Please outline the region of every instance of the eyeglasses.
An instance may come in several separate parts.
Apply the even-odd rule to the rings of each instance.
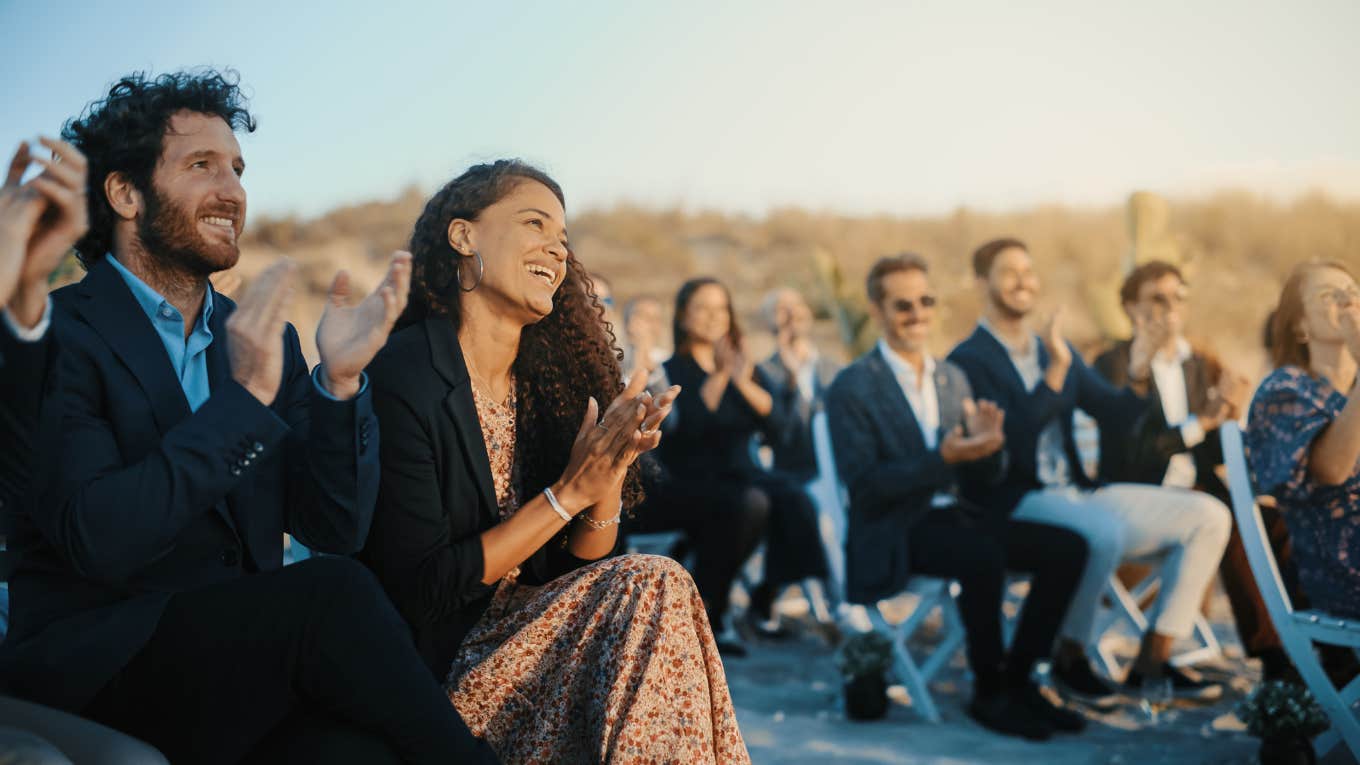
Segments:
[[[1184,289],[1169,293],[1155,293],[1149,296],[1149,300],[1158,307],[1165,309],[1169,309],[1175,306],[1183,305],[1188,300],[1188,293]]]
[[[919,304],[921,310],[933,308],[937,304],[937,299],[932,295],[927,294],[922,296],[915,301],[904,299],[897,299],[890,301],[889,305],[893,311],[900,313],[914,312]]]
[[[1360,302],[1360,287],[1353,286],[1346,288],[1332,288],[1319,291],[1316,295],[1317,299],[1329,304],[1335,305],[1339,307],[1348,307],[1354,303]]]

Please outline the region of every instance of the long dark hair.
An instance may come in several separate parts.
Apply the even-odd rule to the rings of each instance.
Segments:
[[[543,320],[524,328],[513,367],[518,401],[516,449],[524,494],[529,497],[561,477],[590,396],[595,397],[603,411],[622,389],[621,356],[590,277],[573,251],[568,252],[565,278],[553,297],[553,310]],[[409,244],[413,259],[411,298],[399,325],[404,326],[432,316],[443,317],[459,329],[462,321],[459,264],[463,259],[448,241],[448,228],[453,219],[476,220],[483,211],[513,191],[522,182],[537,182],[550,189],[566,208],[562,188],[544,172],[520,160],[504,159],[472,167],[439,190],[428,202],[416,224]],[[633,508],[644,498],[636,462],[625,480],[623,496],[625,508]]]
[[[689,354],[691,341],[684,326],[685,314],[689,304],[699,289],[711,285],[719,287],[726,298],[729,315],[729,327],[727,338],[736,348],[741,346],[742,334],[732,302],[731,294],[727,287],[716,278],[704,276],[688,280],[681,286],[676,295],[673,319],[673,342],[676,355]]]

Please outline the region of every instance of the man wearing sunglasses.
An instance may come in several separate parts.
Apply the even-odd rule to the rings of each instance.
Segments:
[[[1229,500],[1228,489],[1214,470],[1224,462],[1216,428],[1224,422],[1240,416],[1250,392],[1246,378],[1222,366],[1212,354],[1192,346],[1183,334],[1187,288],[1180,269],[1164,261],[1150,261],[1131,271],[1120,289],[1121,303],[1137,335],[1145,335],[1156,350],[1150,363],[1154,426],[1141,438],[1110,429],[1100,431],[1100,476],[1102,480],[1135,482],[1204,491],[1226,504]],[[1248,656],[1261,659],[1266,679],[1288,679],[1292,668],[1268,614],[1251,571],[1238,533],[1234,528],[1219,570],[1241,641]],[[1131,340],[1119,342],[1096,360],[1094,367],[1114,385],[1125,385],[1129,378]],[[1277,512],[1263,507],[1278,560],[1288,561],[1288,532]]]
[[[1040,280],[1026,245],[1008,237],[987,242],[972,255],[976,284],[986,303],[979,327],[948,356],[963,369],[977,395],[993,399],[1007,411],[1006,432],[1010,465],[1004,480],[994,485],[965,485],[964,495],[981,504],[1001,507],[1017,518],[1057,524],[1082,533],[1090,548],[1090,558],[1065,624],[1052,675],[1062,691],[1105,707],[1116,699],[1116,692],[1093,672],[1084,648],[1095,639],[1094,624],[1108,578],[1124,558],[1157,558],[1161,585],[1136,662],[1124,683],[1132,690],[1142,689],[1145,681],[1168,676],[1177,696],[1207,699],[1220,697],[1222,688],[1168,663],[1173,642],[1190,634],[1196,613],[1221,558],[1231,529],[1231,516],[1219,501],[1199,492],[1130,483],[1103,483],[1087,475],[1076,450],[1072,416],[1078,407],[1096,419],[1102,429],[1134,437],[1155,426],[1147,402],[1155,340],[1147,332],[1136,336],[1129,349],[1128,387],[1117,390],[1086,365],[1061,334],[1061,308],[1036,335],[1027,323],[1036,303]]]
[[[1042,741],[1058,731],[1076,732],[1084,727],[1083,716],[1050,703],[1029,678],[1034,663],[1049,656],[1086,561],[1088,547],[1079,534],[1057,526],[1008,517],[1003,508],[975,505],[960,497],[959,486],[995,483],[1005,477],[1005,413],[989,400],[973,401],[970,386],[961,369],[929,353],[935,303],[924,260],[910,253],[879,260],[866,280],[871,314],[883,333],[878,345],[838,374],[825,398],[838,472],[850,495],[847,559],[847,597],[851,602],[870,604],[902,592],[912,574],[955,579],[961,584],[960,607],[975,684],[969,712],[980,724],[1004,734]],[[1008,654],[1003,647],[1001,613],[1007,569],[1031,573],[1031,588]]]

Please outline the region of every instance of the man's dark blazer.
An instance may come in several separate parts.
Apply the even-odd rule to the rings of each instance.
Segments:
[[[315,389],[292,325],[285,328],[282,386],[267,408],[230,377],[226,322],[236,306],[215,293],[207,362],[211,394],[192,414],[162,343],[140,305],[112,265],[101,260],[80,283],[54,292],[58,382],[44,408],[34,483],[20,511],[11,541],[20,558],[11,580],[12,628],[0,653],[0,668],[14,693],[66,710],[79,711],[148,641],[171,595],[281,566],[284,531],[323,553],[352,553],[361,546],[371,520],[378,484],[377,426],[367,392],[346,403],[329,399]]]
[[[0,317],[0,444],[4,444],[0,451],[0,536],[7,533],[30,480],[41,406],[45,389],[52,376],[52,370],[56,356],[56,345],[50,327],[39,340],[32,342],[21,341],[14,334],[5,320]]]
[[[813,396],[810,401],[803,398],[794,375],[785,365],[777,352],[758,365],[768,384],[773,406],[764,432],[774,455],[774,470],[787,473],[806,482],[816,477],[817,471],[815,452],[812,441],[811,424],[813,415],[822,409],[824,394],[840,368],[836,363],[821,356],[815,361],[813,381]]]
[[[1198,485],[1215,496],[1227,497],[1227,488],[1215,472],[1215,467],[1223,462],[1221,443],[1217,429],[1208,433],[1204,441],[1187,449],[1179,427],[1168,426],[1154,378],[1150,383],[1148,427],[1131,435],[1102,427],[1100,435],[1100,480],[1156,484],[1162,484],[1171,456],[1189,451],[1195,461]],[[1212,387],[1210,362],[1203,354],[1193,353],[1182,365],[1189,413],[1203,412],[1208,406],[1208,391]],[[1097,358],[1092,366],[1113,385],[1122,386],[1129,384],[1129,341],[1121,341]]]
[[[910,576],[909,537],[912,527],[932,509],[931,499],[938,492],[956,493],[960,483],[991,484],[1005,475],[1005,451],[956,469],[943,461],[937,449],[928,449],[920,425],[902,389],[879,348],[875,348],[841,371],[826,394],[826,407],[838,474],[850,494],[846,551],[848,600],[868,604],[903,591]],[[940,417],[939,439],[963,422],[963,401],[973,395],[963,371],[946,361],[938,361],[934,374]]]
[[[1041,488],[1037,473],[1037,447],[1039,436],[1056,417],[1059,423],[1072,483],[1080,487],[1093,488],[1098,485],[1085,471],[1077,451],[1073,434],[1073,413],[1078,407],[1094,418],[1103,428],[1133,434],[1146,426],[1148,401],[1129,389],[1115,389],[1085,364],[1076,350],[1069,345],[1073,360],[1060,392],[1055,392],[1041,379],[1032,391],[1027,390],[1005,347],[985,327],[979,327],[953,350],[948,358],[964,371],[976,397],[993,401],[1005,411],[1005,431],[1009,464],[1005,479],[997,484],[965,483],[962,488],[964,497],[983,507],[1012,511],[1028,491]],[[1037,344],[1041,369],[1046,369],[1049,362],[1047,351],[1036,335],[1031,341]]]
[[[489,604],[496,585],[483,585],[484,563],[481,534],[499,522],[492,475],[465,361],[452,323],[444,317],[430,317],[395,332],[368,369],[375,410],[383,422],[384,442],[381,451],[382,481],[373,526],[360,557],[373,570],[412,629],[418,649],[437,679],[444,681],[462,640]],[[565,529],[521,565],[520,582],[539,585],[589,562],[572,556],[563,546]],[[521,494],[520,501],[527,501],[533,494]]]

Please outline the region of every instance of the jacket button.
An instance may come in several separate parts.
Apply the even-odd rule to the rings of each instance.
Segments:
[[[220,558],[221,562],[226,566],[235,566],[239,563],[240,559],[238,551],[234,548],[227,548],[222,551]]]

